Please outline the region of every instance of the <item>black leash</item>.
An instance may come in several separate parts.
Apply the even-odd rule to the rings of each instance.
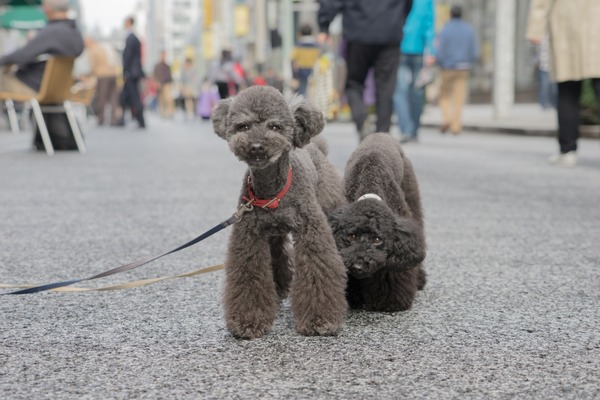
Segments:
[[[200,242],[227,227],[240,221],[244,212],[253,210],[252,201],[240,205],[237,211],[228,219],[210,229],[194,239],[170,251],[154,257],[129,263],[118,267],[92,276],[87,278],[70,280],[42,285],[7,293],[2,293],[1,295],[15,295],[36,293],[46,291],[57,288],[68,286],[86,281],[89,281],[113,275],[134,269],[149,263],[170,254],[177,252]]]

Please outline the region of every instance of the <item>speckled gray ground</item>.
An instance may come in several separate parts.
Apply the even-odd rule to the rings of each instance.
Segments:
[[[224,329],[220,306],[222,272],[166,282],[130,291],[70,294],[53,293],[0,297],[0,399],[245,398],[341,398],[380,399],[403,398],[482,398],[591,399],[600,397],[600,149],[598,141],[581,141],[580,166],[570,169],[548,166],[545,158],[557,149],[554,139],[476,134],[447,137],[425,130],[420,144],[405,146],[420,179],[427,224],[429,282],[411,311],[395,314],[352,312],[341,335],[334,338],[305,338],[295,333],[288,304],[284,305],[270,334],[257,341],[236,341]],[[26,150],[29,137],[0,132],[0,283],[42,283],[88,275],[173,248],[232,215],[244,166],[236,161],[208,124],[152,121],[150,131],[91,129],[86,136],[89,154],[59,153],[53,158]],[[103,279],[98,285],[184,272],[224,261],[227,230],[196,246],[126,274]],[[331,146],[331,160],[341,169],[357,141],[350,125],[330,124],[325,135]]]

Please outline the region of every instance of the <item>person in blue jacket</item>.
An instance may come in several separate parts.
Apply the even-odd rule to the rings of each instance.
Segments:
[[[439,103],[443,116],[443,122],[441,128],[443,134],[449,129],[451,133],[458,135],[462,128],[462,111],[467,95],[469,73],[479,56],[479,48],[477,38],[473,27],[462,19],[462,7],[453,5],[450,12],[451,18],[442,29],[438,37],[437,50],[437,63],[441,69],[441,83]]]
[[[421,115],[423,110],[425,99],[425,87],[416,81],[425,65],[432,66],[435,62],[434,49],[435,27],[435,7],[434,0],[413,0],[413,6],[404,26],[404,34],[400,49],[401,53],[397,76],[396,90],[394,96],[394,108],[401,134],[401,142],[417,141]]]

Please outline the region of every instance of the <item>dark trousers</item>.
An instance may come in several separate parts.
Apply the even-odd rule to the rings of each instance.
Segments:
[[[220,98],[223,99],[227,98],[236,94],[239,89],[239,85],[232,82],[220,81],[216,81],[216,86],[217,86]],[[236,93],[232,93],[232,88],[235,92]]]
[[[420,119],[424,107],[425,95],[425,87],[416,87],[417,78],[423,67],[423,56],[415,54],[401,54],[397,77],[397,82],[394,97],[394,107],[399,126],[402,134],[415,138],[417,137],[420,126]]]
[[[579,137],[580,117],[580,101],[582,81],[567,81],[558,83],[558,99],[557,103],[558,127],[559,132],[558,139],[560,147],[560,152],[564,154],[568,152],[577,150],[577,141]],[[600,78],[591,79],[593,88],[600,105]]]
[[[124,86],[120,98],[120,103],[124,113],[128,106],[131,110],[132,116],[136,119],[140,127],[145,127],[145,124],[143,112],[143,103],[142,103],[139,91],[139,79],[125,79]]]
[[[95,102],[95,109],[94,111],[97,117],[99,125],[103,125],[105,120],[105,111],[107,104],[110,105],[111,112],[110,113],[110,123],[113,124],[117,123],[117,108],[118,102],[116,77],[100,77],[97,81],[97,86]]]
[[[297,77],[299,82],[298,93],[299,94],[307,98],[308,82],[309,78],[313,71],[313,69],[311,68],[299,68],[297,73]]]
[[[222,81],[216,81],[216,85],[218,89],[219,95],[221,99],[224,99],[229,97],[229,86],[228,82]]]
[[[376,98],[376,111],[377,119],[376,132],[389,132],[391,125],[391,119],[393,107],[393,97],[396,86],[396,80],[400,54],[399,43],[394,43],[382,45],[365,44],[353,42],[348,42],[346,56],[347,70],[346,93],[354,122],[360,132],[368,115],[368,111],[363,99],[365,83],[368,71],[372,67],[374,71]]]

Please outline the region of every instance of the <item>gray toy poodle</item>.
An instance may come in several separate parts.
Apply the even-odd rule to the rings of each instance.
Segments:
[[[300,96],[287,101],[274,87],[252,86],[240,92],[236,97],[220,100],[212,115],[215,133],[227,140],[230,149],[237,158],[249,166],[244,178],[238,204],[247,204],[251,210],[244,213],[241,221],[233,225],[225,262],[224,311],[227,328],[236,338],[259,338],[270,330],[279,308],[280,302],[290,290],[291,303],[297,330],[304,335],[335,335],[342,327],[347,310],[345,293],[347,277],[344,265],[336,247],[326,214],[345,203],[340,175],[325,157],[325,143],[311,143],[311,139],[320,133],[324,126],[324,116]]]
[[[345,194],[349,203],[330,214],[329,219],[337,245],[349,275],[348,280],[347,296],[350,307],[376,311],[398,311],[410,309],[417,291],[425,287],[426,275],[422,265],[426,251],[422,211],[418,183],[410,161],[404,154],[398,141],[384,133],[376,133],[367,136],[349,158],[344,175]]]

